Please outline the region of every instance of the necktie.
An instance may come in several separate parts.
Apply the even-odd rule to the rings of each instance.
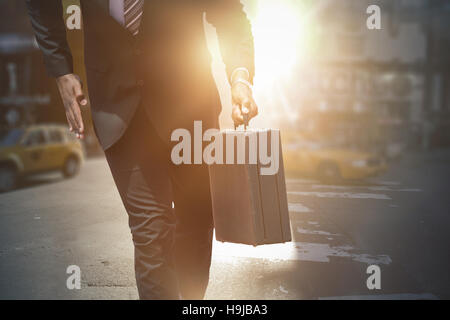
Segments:
[[[144,4],[144,0],[124,0],[124,22],[126,28],[135,36],[138,34],[143,12]]]

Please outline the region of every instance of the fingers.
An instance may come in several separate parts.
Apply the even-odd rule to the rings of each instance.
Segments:
[[[70,131],[75,133],[77,137],[78,138],[80,139],[84,138],[84,127],[79,107],[75,106],[70,106],[72,107],[66,108],[66,116],[69,126]]]
[[[235,125],[238,126],[244,124],[244,120],[241,108],[238,106],[234,106],[232,112],[232,118],[233,120]]]
[[[254,100],[249,98],[245,98],[242,103],[242,108],[243,113],[248,113],[250,119],[251,119],[258,115],[258,108]]]
[[[76,98],[76,101],[82,106],[86,106],[88,102],[84,94],[82,89],[82,85],[81,81],[78,81],[78,83],[74,85],[74,94]]]
[[[84,125],[82,117],[81,110],[79,106],[78,101],[74,100],[73,100],[66,109],[66,116],[69,126],[70,131],[75,133],[77,137],[77,138],[82,139],[84,136]]]
[[[79,103],[74,103],[71,109],[74,116],[75,121],[77,126],[76,135],[77,133],[77,138],[81,139],[83,138],[84,130],[84,125],[82,117],[80,108],[78,104]]]
[[[69,115],[73,122],[72,129],[76,133],[77,138],[82,139],[84,138],[84,125],[82,117],[80,105],[82,106],[86,106],[88,102],[83,92],[82,88],[82,84],[79,78],[77,76],[77,81],[74,82],[73,89],[73,95],[72,100],[70,104],[69,111]]]
[[[244,124],[244,115],[248,114],[248,118],[249,120],[257,116],[258,114],[258,108],[256,104],[253,100],[249,99],[244,99],[240,105],[236,105],[233,107],[232,114],[232,118],[236,126],[238,126]]]
[[[250,118],[253,118],[257,116],[259,112],[258,107],[255,102],[256,101],[252,101],[251,104],[249,111],[250,109]]]
[[[77,124],[75,120],[75,117],[73,113],[71,108],[66,108],[66,117],[69,125],[69,129],[72,133],[73,132],[77,131]]]
[[[66,112],[66,117],[69,125],[69,129],[76,134],[78,138],[82,139],[84,134],[84,126],[80,106],[85,106],[89,103],[83,92],[82,83],[78,75],[74,74],[69,74],[58,77],[56,80],[64,105]]]
[[[244,114],[250,114],[251,110],[251,107],[252,103],[250,99],[246,98],[242,101],[241,108],[241,112]]]

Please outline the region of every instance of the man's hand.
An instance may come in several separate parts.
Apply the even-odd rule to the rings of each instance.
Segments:
[[[57,84],[65,109],[67,119],[69,126],[70,131],[75,133],[78,139],[84,139],[84,126],[80,106],[86,106],[88,102],[83,92],[82,88],[82,84],[79,77],[74,74],[67,74],[56,79]]]
[[[248,114],[248,121],[254,117],[258,114],[258,108],[253,98],[252,91],[250,87],[244,83],[240,82],[234,82],[231,89],[232,91],[232,101],[233,105],[232,118],[236,127],[244,123],[244,114]]]

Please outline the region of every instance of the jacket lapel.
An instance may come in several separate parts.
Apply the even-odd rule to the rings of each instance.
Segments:
[[[105,13],[109,13],[109,2],[111,1],[107,0],[91,0],[97,3],[99,7],[101,7],[104,11]]]

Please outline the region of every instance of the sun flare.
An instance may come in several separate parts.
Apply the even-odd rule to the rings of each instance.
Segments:
[[[299,43],[299,38],[301,29],[300,18],[297,11],[289,1],[281,1],[266,0],[258,2],[257,14],[253,22],[253,30],[255,42],[256,64],[258,80],[263,82],[279,80],[280,77],[288,76],[297,61],[300,52]]]

